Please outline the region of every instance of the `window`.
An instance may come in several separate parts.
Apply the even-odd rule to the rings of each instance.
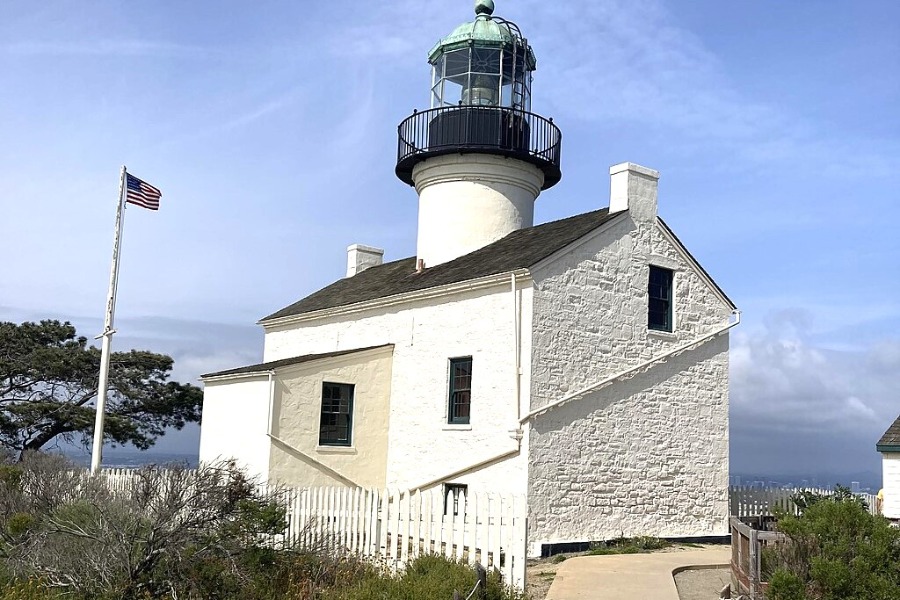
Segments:
[[[455,424],[470,424],[471,385],[472,367],[472,357],[461,358],[451,359],[450,364],[450,381],[448,423]]]
[[[467,496],[468,494],[467,490],[468,486],[464,484],[444,484],[444,515],[448,516],[452,515],[456,517],[459,513],[459,501],[461,496]]]
[[[649,286],[648,329],[673,332],[672,305],[672,293],[673,271],[652,265],[649,268]]]
[[[319,445],[351,446],[352,417],[354,386],[350,384],[343,384],[323,382],[319,440]]]

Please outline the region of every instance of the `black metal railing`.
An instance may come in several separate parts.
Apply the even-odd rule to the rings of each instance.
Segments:
[[[416,164],[430,157],[450,153],[475,152],[501,155],[520,159],[535,165],[543,171],[545,178],[543,189],[549,188],[560,180],[561,132],[552,120],[533,113],[511,108],[461,105],[415,112],[399,125],[398,156],[396,172],[400,179],[412,185],[412,170]]]

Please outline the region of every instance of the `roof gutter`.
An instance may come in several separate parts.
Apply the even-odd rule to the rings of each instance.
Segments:
[[[900,444],[876,444],[876,450],[881,453],[900,453]]]
[[[740,323],[741,312],[735,309],[732,313],[734,320],[730,320],[723,326],[701,337],[681,345],[669,351],[642,362],[635,366],[599,381],[530,412],[520,420],[520,426],[537,416],[585,395],[608,386],[619,380],[631,378],[640,372],[648,369],[658,363],[663,362],[669,358],[698,347],[710,340],[723,334]]]
[[[198,379],[204,383],[212,383],[230,381],[244,379],[259,378],[270,374],[274,374],[274,370],[261,370],[257,371],[248,372],[224,375],[218,375],[202,376]]]

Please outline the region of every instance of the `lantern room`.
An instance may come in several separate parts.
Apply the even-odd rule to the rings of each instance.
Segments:
[[[476,18],[474,22],[462,24],[433,48],[429,54],[429,63],[432,67],[432,85],[431,108],[463,105],[502,106],[530,112],[532,72],[537,68],[534,54],[516,24],[493,16],[494,6],[492,0],[481,0],[475,5]]]
[[[435,156],[454,154],[486,154],[518,159],[537,167],[543,175],[539,189],[548,189],[561,179],[560,163],[561,133],[553,121],[531,112],[531,94],[532,74],[536,68],[535,54],[515,23],[494,15],[493,0],[477,0],[475,4],[475,20],[458,26],[432,48],[428,55],[431,72],[430,109],[415,112],[399,125],[397,176],[408,185],[415,185],[414,168]]]

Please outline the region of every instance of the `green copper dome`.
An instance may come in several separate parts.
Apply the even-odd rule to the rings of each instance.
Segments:
[[[430,51],[428,57],[429,62],[433,64],[440,56],[448,52],[472,46],[487,48],[498,48],[512,51],[518,45],[520,52],[524,41],[517,36],[505,20],[492,18],[494,4],[492,0],[477,0],[475,4],[476,17],[474,21],[464,23],[455,28],[450,34],[439,41]],[[532,71],[536,70],[536,60],[530,47],[524,42],[527,71]]]

